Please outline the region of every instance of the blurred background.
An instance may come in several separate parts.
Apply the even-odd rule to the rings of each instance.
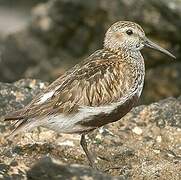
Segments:
[[[145,58],[146,68],[146,73],[145,86],[140,104],[147,104],[171,96],[178,97],[181,93],[181,4],[181,0],[151,0],[147,1],[143,0],[90,0],[92,1],[81,0],[0,0],[0,82],[6,82],[10,83],[23,78],[31,78],[40,79],[44,81],[51,82],[63,73],[67,69],[71,67],[82,59],[96,50],[102,47],[104,35],[108,27],[116,21],[123,20],[135,21],[143,27],[148,37],[156,42],[163,47],[171,51],[177,58],[175,61],[164,55],[154,51],[146,49],[142,52]]]

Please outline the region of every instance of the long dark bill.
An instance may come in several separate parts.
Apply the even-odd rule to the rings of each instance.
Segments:
[[[144,40],[145,46],[150,48],[161,52],[175,59],[176,59],[176,57],[168,51],[161,47],[156,44],[150,40],[146,38],[145,37],[145,42]]]

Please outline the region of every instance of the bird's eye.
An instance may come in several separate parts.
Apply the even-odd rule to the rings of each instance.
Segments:
[[[130,29],[129,29],[125,32],[129,35],[132,35],[133,33],[134,32]]]

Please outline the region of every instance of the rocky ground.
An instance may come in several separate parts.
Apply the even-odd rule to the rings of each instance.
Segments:
[[[22,80],[11,84],[4,83],[0,83],[0,144],[0,179],[86,179],[150,179],[180,180],[181,176],[181,97],[177,98],[168,98],[149,105],[143,105],[135,108],[122,119],[115,123],[106,126],[102,129],[97,130],[91,133],[87,138],[89,147],[97,158],[96,162],[99,172],[88,167],[88,163],[82,150],[79,145],[79,135],[69,135],[57,134],[51,131],[44,129],[37,129],[32,132],[17,136],[12,140],[6,139],[10,131],[11,127],[9,122],[3,122],[3,115],[11,110],[18,109],[23,106],[37,93],[45,88],[47,84],[43,82],[35,80]]]

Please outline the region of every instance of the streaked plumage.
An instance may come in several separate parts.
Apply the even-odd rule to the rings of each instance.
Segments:
[[[144,32],[140,26],[132,22],[125,21],[121,21],[112,25],[107,32],[104,41],[104,48],[95,52],[82,62],[72,68],[54,82],[43,92],[35,97],[32,102],[23,109],[8,115],[4,118],[7,120],[17,120],[17,128],[13,131],[12,136],[22,131],[24,132],[32,129],[36,127],[41,126],[54,130],[60,133],[79,133],[84,134],[92,130],[104,125],[121,119],[137,102],[141,93],[143,86],[145,71],[143,58],[140,51],[144,46],[148,45],[154,49],[156,45],[154,44],[146,38]],[[169,52],[157,46],[156,48],[160,51],[172,56]],[[87,155],[87,156],[91,155],[84,149]],[[94,162],[88,157],[91,164]]]

